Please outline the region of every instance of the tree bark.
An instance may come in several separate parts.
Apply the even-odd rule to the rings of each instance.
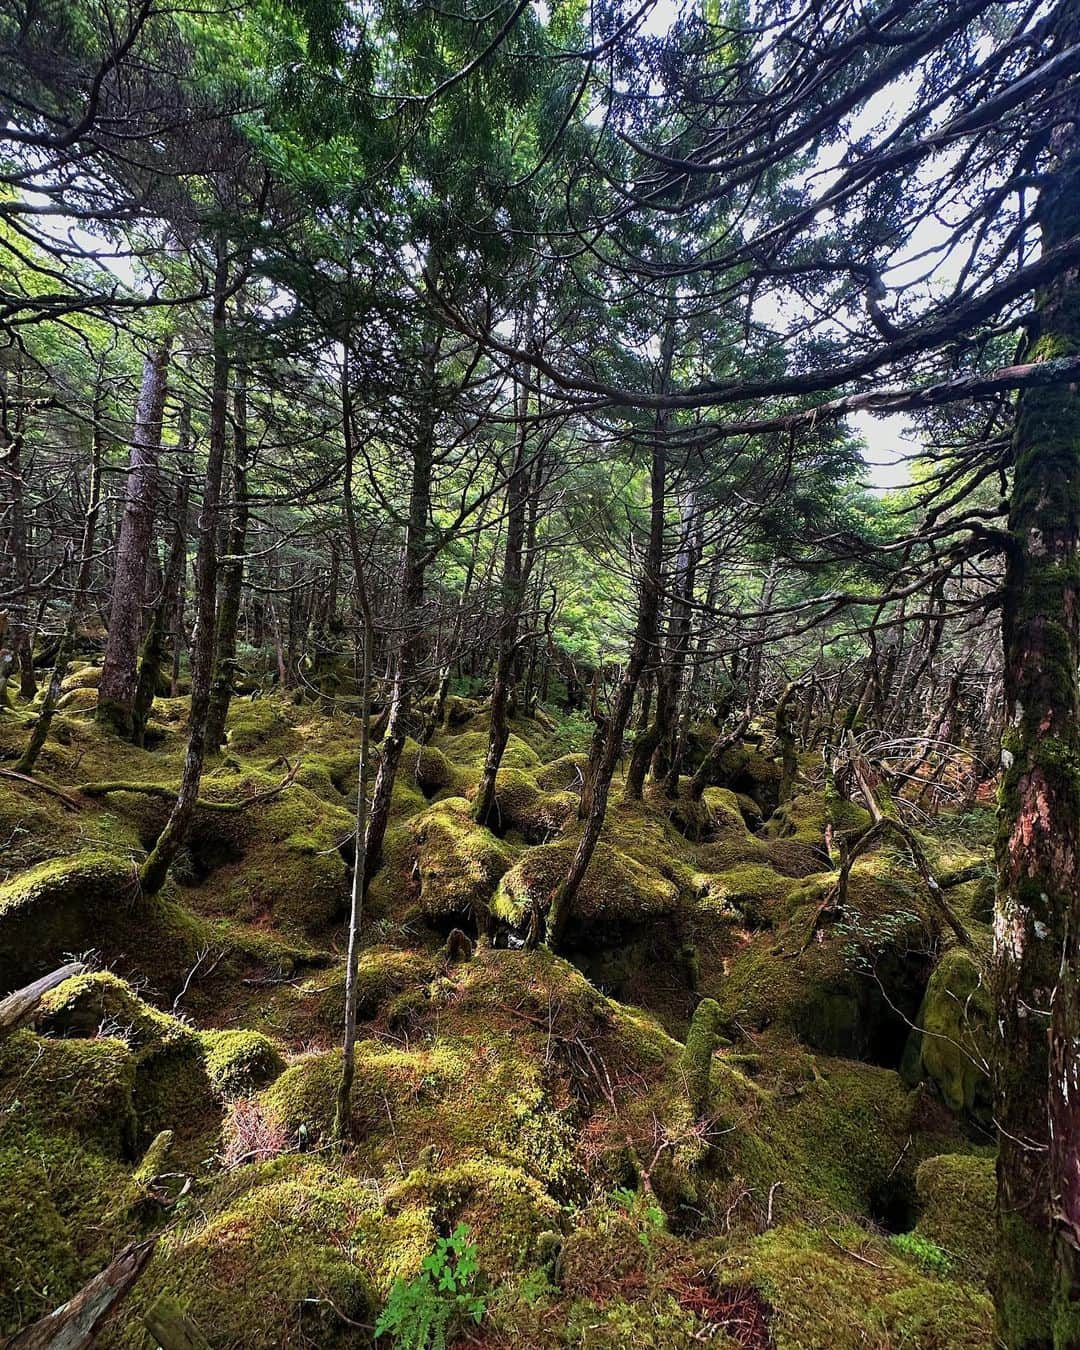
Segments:
[[[475,820],[482,825],[488,824],[494,800],[498,769],[509,738],[508,705],[523,597],[524,557],[528,479],[526,452],[528,413],[528,385],[522,380],[517,391],[517,423],[512,471],[507,484],[507,524],[502,581],[501,608],[496,665],[492,695],[488,745],[474,808]]]
[[[662,587],[667,465],[663,413],[659,413],[652,449],[650,476],[650,528],[639,594],[638,611],[629,655],[610,715],[594,740],[582,795],[584,827],[566,876],[552,896],[547,922],[547,940],[550,947],[559,949],[574,903],[592,857],[603,826],[612,777],[622,749],[623,737],[641,675],[655,654]],[[540,940],[541,915],[534,913],[528,938],[533,945]]]
[[[102,1325],[137,1281],[153,1253],[157,1237],[129,1245],[101,1272],[61,1307],[16,1335],[6,1343],[5,1350],[82,1350],[93,1343]]]
[[[997,1038],[993,1058],[997,1122],[999,1126],[997,1252],[994,1286],[999,1336],[1009,1350],[1080,1346],[1080,686],[1080,400],[1073,385],[1026,389],[1020,396],[1014,446],[1014,476],[1002,616],[1005,662],[1006,727],[1003,735],[994,954]],[[1061,116],[1053,145],[1054,172],[1037,205],[1044,251],[1080,230],[1080,142],[1075,121]],[[1080,353],[1080,272],[1066,270],[1039,295],[1026,358],[1036,361]],[[1071,2],[1059,8],[1058,40],[1067,45],[1080,37],[1080,14]],[[1071,93],[1066,110],[1074,120],[1080,113],[1080,99]]]
[[[213,348],[208,450],[195,568],[196,620],[192,648],[192,688],[188,743],[179,792],[168,821],[140,870],[139,881],[144,893],[155,894],[162,888],[171,862],[184,842],[197,801],[205,753],[205,737],[213,664],[216,607],[217,531],[225,452],[229,362],[227,348],[226,313],[228,266],[224,245],[220,243],[215,271],[212,322]]]
[[[145,359],[139,399],[133,429],[124,509],[117,542],[115,574],[107,640],[98,693],[97,719],[114,727],[126,739],[133,734],[132,708],[136,690],[138,654],[142,628],[146,573],[153,540],[153,523],[170,344],[168,339],[155,347]]]
[[[215,752],[225,741],[225,730],[236,667],[237,638],[241,605],[247,528],[250,510],[247,485],[248,455],[246,381],[243,367],[238,365],[235,371],[233,407],[234,424],[232,506],[227,546],[227,559],[221,567],[221,600],[217,623],[215,666],[207,728],[207,748]]]

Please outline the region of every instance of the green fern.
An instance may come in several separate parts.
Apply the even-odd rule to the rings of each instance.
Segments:
[[[469,1319],[479,1324],[484,1314],[487,1300],[473,1288],[478,1270],[475,1245],[468,1241],[468,1228],[460,1223],[450,1237],[437,1239],[435,1246],[422,1263],[420,1271],[412,1279],[396,1281],[375,1328],[375,1335],[391,1334],[396,1350],[446,1350],[448,1333],[455,1323]]]

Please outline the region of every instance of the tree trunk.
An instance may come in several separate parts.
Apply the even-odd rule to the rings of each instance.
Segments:
[[[408,519],[403,562],[402,595],[390,708],[374,789],[366,839],[366,885],[381,861],[383,843],[389,820],[392,791],[404,745],[420,644],[423,638],[422,611],[428,555],[428,533],[436,428],[438,336],[433,330],[425,341],[423,402],[413,460]]]
[[[137,745],[144,746],[147,724],[160,677],[169,617],[174,607],[176,594],[180,586],[186,558],[187,484],[182,478],[176,489],[174,531],[160,592],[142,650],[132,712],[132,740]]]
[[[1080,1346],[1080,687],[1080,400],[1073,385],[1052,385],[1021,394],[1015,436],[1015,463],[1002,617],[1005,660],[1006,729],[1003,736],[994,957],[997,1041],[994,1050],[996,1112],[999,1128],[996,1302],[999,1335],[1009,1350]],[[1062,115],[1055,138],[1056,173],[1037,204],[1044,250],[1080,230],[1080,144],[1075,123]],[[1043,360],[1080,353],[1080,273],[1066,270],[1039,296],[1025,360]],[[1064,45],[1077,41],[1080,20],[1075,5],[1065,5],[1058,36]],[[1073,95],[1068,110],[1075,120],[1079,100]]]
[[[355,858],[353,862],[346,974],[342,1072],[337,1091],[334,1124],[334,1135],[343,1142],[352,1130],[350,1105],[355,1066],[358,946],[361,926],[363,900],[367,875],[368,819],[368,790],[370,746],[371,687],[375,629],[355,515],[352,485],[354,460],[347,346],[342,375],[342,402],[345,454],[345,507],[347,531],[362,622],[361,722],[358,791],[354,833]]]
[[[117,543],[115,573],[107,641],[98,693],[97,719],[114,727],[126,739],[133,734],[132,708],[136,690],[138,653],[141,635],[146,573],[153,539],[153,520],[170,345],[168,340],[157,345],[144,361],[142,382],[133,430],[124,510]]]
[[[243,586],[244,558],[249,511],[247,483],[248,458],[246,382],[242,365],[235,370],[233,407],[234,421],[232,511],[226,548],[228,556],[221,569],[221,600],[217,624],[215,670],[208,716],[206,744],[209,750],[215,751],[225,742],[225,730],[236,667],[237,638]]]
[[[501,610],[496,665],[492,696],[488,745],[474,808],[475,820],[486,826],[493,806],[498,769],[509,737],[508,705],[523,597],[524,549],[529,476],[526,461],[526,448],[528,413],[528,386],[523,380],[517,390],[517,423],[512,470],[507,486],[507,525],[502,582]]]
[[[195,566],[196,620],[192,646],[192,688],[188,743],[178,796],[166,825],[140,870],[139,879],[143,892],[155,895],[164,883],[170,864],[184,841],[197,801],[205,753],[205,737],[213,665],[216,603],[217,528],[225,453],[229,364],[226,340],[227,259],[223,243],[219,248],[215,273],[212,324],[213,353],[208,451]]]
[[[666,492],[666,439],[663,413],[658,414],[652,450],[650,478],[650,529],[640,587],[637,618],[629,656],[612,711],[594,741],[582,795],[584,827],[566,876],[553,895],[547,920],[547,943],[554,949],[558,948],[602,829],[612,777],[622,749],[623,737],[641,675],[655,654],[662,587]],[[664,381],[670,364],[670,351],[673,347],[673,322],[669,320],[665,342]],[[532,918],[529,940],[533,945],[539,940],[541,924],[539,913]]]
[[[45,743],[61,694],[61,689],[72,655],[77,627],[89,588],[93,566],[95,537],[100,510],[102,445],[101,426],[101,383],[100,379],[95,399],[92,436],[89,497],[80,547],[79,567],[69,605],[69,609],[49,685],[28,743],[15,768],[21,773],[32,774],[39,755]]]

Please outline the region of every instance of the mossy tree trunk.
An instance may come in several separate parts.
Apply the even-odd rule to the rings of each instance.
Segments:
[[[995,1105],[999,1131],[996,1302],[1000,1340],[1012,1350],[1080,1345],[1080,686],[1080,398],[1073,386],[1054,385],[1025,391],[1020,398],[1015,436],[1015,464],[1002,618],[1005,656],[1006,726],[1003,739],[994,971],[997,1041],[994,1048]],[[1080,140],[1075,123],[1061,120],[1054,150],[1054,171],[1037,211],[1045,249],[1080,231]],[[1038,298],[1026,359],[1045,360],[1080,352],[1080,273],[1065,270]],[[1074,43],[1080,33],[1080,16],[1074,3],[1058,11],[1066,19],[1060,37]],[[1080,101],[1071,94],[1068,109],[1076,117]]]
[[[225,730],[236,667],[237,638],[241,606],[244,570],[244,557],[250,508],[247,482],[248,458],[246,379],[242,363],[238,363],[235,370],[233,408],[232,496],[226,558],[221,565],[221,599],[217,623],[215,665],[207,727],[207,747],[215,752],[225,742]]]
[[[159,594],[142,649],[132,710],[132,741],[139,746],[144,746],[147,725],[160,678],[168,626],[186,559],[186,523],[188,490],[186,480],[180,479],[175,492],[173,536]],[[182,428],[181,445],[186,440]]]
[[[132,710],[136,688],[138,655],[142,629],[146,576],[153,539],[153,520],[171,339],[158,343],[145,358],[133,431],[124,508],[117,541],[115,571],[107,639],[98,694],[97,718],[128,739],[133,733]]]
[[[143,892],[153,895],[162,889],[169,867],[184,841],[197,803],[205,754],[206,731],[213,667],[217,589],[217,532],[226,444],[229,367],[227,336],[228,256],[223,242],[219,242],[215,271],[212,322],[213,359],[212,364],[208,448],[195,568],[196,618],[192,652],[192,688],[187,747],[178,796],[164,828],[140,870],[139,881]]]
[[[18,772],[32,774],[41,751],[44,746],[60,699],[62,686],[72,656],[77,628],[89,592],[94,560],[94,548],[100,510],[102,450],[103,375],[99,372],[93,414],[90,475],[87,507],[80,546],[79,566],[70,601],[68,613],[49,684],[27,745],[15,766]]]

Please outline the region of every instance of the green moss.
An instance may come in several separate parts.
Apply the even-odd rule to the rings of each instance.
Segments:
[[[288,739],[289,726],[284,705],[275,699],[267,697],[259,698],[233,697],[230,702],[227,724],[227,743],[230,751],[236,753],[249,753],[257,749],[265,751],[271,744],[276,748],[283,738]]]
[[[115,1197],[126,1189],[125,1168],[69,1136],[20,1132],[0,1144],[0,1336],[7,1336],[58,1306],[105,1265],[115,1249],[134,1234],[114,1206]]]
[[[760,1291],[772,1309],[771,1328],[778,1350],[849,1350],[868,1345],[916,1345],[925,1350],[983,1350],[992,1337],[992,1314],[989,1300],[968,1289],[931,1278],[856,1226],[837,1224],[824,1231],[792,1226],[771,1230],[731,1257],[722,1258],[716,1280],[747,1281]]]
[[[561,1207],[535,1178],[519,1168],[485,1157],[470,1158],[442,1170],[415,1169],[386,1192],[385,1204],[391,1214],[414,1208],[427,1213],[440,1232],[453,1229],[460,1221],[466,1224],[477,1247],[482,1270],[490,1277],[499,1277],[516,1270],[529,1270],[539,1262],[561,1220]]]
[[[703,873],[700,885],[700,904],[702,908],[733,917],[747,927],[756,929],[771,925],[782,916],[784,902],[798,884],[794,879],[780,875],[765,863],[741,863],[713,875]]]
[[[316,1344],[329,1347],[371,1345],[370,1328],[395,1277],[414,1274],[435,1237],[427,1214],[413,1209],[393,1217],[385,1214],[373,1189],[332,1164],[287,1157],[270,1163],[251,1165],[221,1183],[203,1203],[203,1216],[165,1235],[146,1272],[118,1315],[118,1344],[141,1348],[150,1345],[140,1314],[162,1295],[178,1299],[196,1325],[215,1343],[273,1350],[284,1344]]]
[[[707,997],[699,1003],[693,1015],[681,1061],[681,1067],[691,1108],[698,1117],[706,1113],[709,1104],[711,1071],[713,1056],[717,1047],[721,1010],[715,1000]]]
[[[40,1027],[54,1035],[92,1035],[101,1028],[122,1040],[133,1053],[135,1070],[132,1103],[138,1123],[137,1142],[141,1149],[163,1129],[175,1128],[182,1139],[182,1153],[193,1147],[197,1153],[202,1137],[217,1127],[200,1036],[184,1023],[149,1006],[125,982],[105,971],[68,980],[43,999]]]
[[[588,755],[581,753],[563,755],[538,768],[535,775],[538,784],[544,791],[580,791],[588,761]]]
[[[992,1101],[987,1068],[993,1011],[991,998],[978,967],[969,954],[957,948],[945,954],[931,976],[905,1054],[904,1071],[911,1081],[929,1080],[951,1110],[966,1112],[988,1126],[992,1120]]]
[[[386,859],[370,890],[373,905],[380,910],[401,913],[406,905],[416,907],[425,919],[438,923],[457,922],[473,923],[487,912],[488,901],[513,860],[515,851],[473,820],[471,804],[463,798],[449,798],[427,807],[424,811],[388,833],[384,853]]]
[[[993,1158],[970,1155],[950,1154],[930,1158],[921,1163],[915,1176],[919,1210],[916,1232],[939,1245],[950,1259],[957,1273],[974,1284],[985,1285],[991,1273],[994,1249],[994,1211],[996,1184]]]
[[[598,844],[576,900],[570,926],[575,929],[587,929],[590,942],[623,940],[627,925],[640,924],[674,912],[680,896],[676,885],[604,842]],[[491,906],[496,916],[515,927],[523,923],[534,902],[546,907],[557,885],[566,874],[577,843],[571,838],[529,849],[503,878]]]
[[[284,1071],[285,1061],[275,1045],[268,1037],[251,1030],[203,1032],[201,1038],[205,1053],[206,1072],[216,1093],[224,1099],[250,1094],[264,1087]]]
[[[136,1148],[137,1123],[134,1106],[136,1057],[124,1042],[108,1035],[92,1040],[52,1040],[23,1030],[0,1042],[0,1105],[0,1139],[9,1140],[36,1134],[54,1134],[70,1137],[110,1158],[131,1158]]]

